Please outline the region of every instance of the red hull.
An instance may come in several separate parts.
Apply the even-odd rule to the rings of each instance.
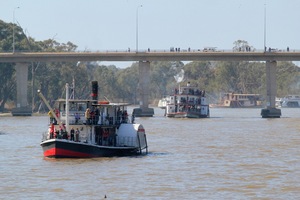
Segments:
[[[44,152],[44,156],[47,157],[67,157],[82,158],[86,158],[93,157],[92,155],[84,153],[73,151],[62,149],[56,148],[52,148],[50,149],[49,149],[45,151]]]
[[[46,157],[59,158],[83,158],[102,157],[125,156],[136,155],[140,154],[140,150],[138,148],[134,147],[125,147],[103,146],[79,142],[75,142],[67,140],[61,139],[53,139],[42,142],[41,145],[44,151],[44,156]]]

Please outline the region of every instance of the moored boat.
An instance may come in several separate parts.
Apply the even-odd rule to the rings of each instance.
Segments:
[[[179,88],[176,88],[173,94],[168,97],[168,99],[166,107],[166,111],[165,115],[168,117],[179,118],[206,118],[210,116],[209,111],[209,105],[205,96],[205,91],[198,88],[194,86],[191,86],[189,82],[188,82],[186,86],[179,86]]]
[[[163,98],[159,100],[158,105],[158,107],[162,109],[166,109],[167,102],[169,98],[166,96],[163,97]]]
[[[280,99],[279,103],[278,104],[279,107],[284,107],[295,108],[299,108],[300,106],[300,95],[288,95]]]
[[[44,152],[44,157],[63,158],[84,158],[99,157],[128,156],[137,155],[148,152],[146,136],[144,127],[140,124],[134,123],[134,118],[129,119],[126,107],[130,104],[124,103],[112,103],[108,101],[98,101],[98,85],[95,80],[92,84],[92,99],[85,100],[69,99],[68,94],[69,88],[67,83],[66,88],[66,99],[57,100],[55,112],[49,105],[43,95],[39,92],[39,96],[43,99],[50,111],[50,119],[49,130],[43,136],[42,142],[40,144]]]
[[[234,93],[223,93],[221,96],[220,103],[213,106],[214,107],[234,108],[258,108],[263,107],[262,95],[258,94],[252,94]]]

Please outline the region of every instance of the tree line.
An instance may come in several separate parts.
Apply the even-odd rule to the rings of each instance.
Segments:
[[[99,98],[120,102],[128,102],[134,104],[138,104],[139,100],[139,78],[138,63],[134,63],[126,68],[122,69],[112,65],[107,66],[100,63],[102,62],[56,62],[46,63],[30,62],[28,81],[28,102],[33,108],[34,112],[41,110],[42,103],[36,92],[39,88],[52,105],[57,98],[64,98],[65,94],[64,88],[66,83],[71,84],[75,79],[75,86],[74,90],[75,98],[83,99],[90,98],[91,88],[91,81],[98,80],[99,88]],[[150,76],[149,95],[150,103],[154,102],[166,95],[171,93],[178,84],[174,77],[184,69],[184,78],[181,84],[185,84],[188,80],[193,85],[197,85],[201,90],[205,90],[210,103],[216,103],[221,92],[255,93],[264,95],[266,92],[266,75],[264,62],[236,62],[220,61],[216,62],[208,61],[201,61],[186,63],[174,61],[164,62],[155,61],[150,64],[151,69]],[[61,43],[53,39],[49,39],[42,41],[37,41],[33,38],[26,35],[20,26],[15,25],[15,51],[53,52],[72,51],[76,51],[77,46],[71,42]],[[277,96],[281,97],[290,94],[300,94],[299,82],[300,80],[299,71],[299,67],[292,62],[277,62]],[[14,63],[0,63],[0,112],[7,111],[16,100],[16,80]],[[12,46],[13,38],[12,34],[13,24],[4,22],[0,20],[0,52],[12,52]],[[249,48],[250,46],[246,41],[242,40],[233,41],[233,49]]]

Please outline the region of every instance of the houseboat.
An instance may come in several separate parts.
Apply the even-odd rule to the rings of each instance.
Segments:
[[[262,95],[258,94],[252,94],[234,93],[223,93],[221,96],[220,103],[215,106],[216,107],[238,108],[258,108],[263,107]]]

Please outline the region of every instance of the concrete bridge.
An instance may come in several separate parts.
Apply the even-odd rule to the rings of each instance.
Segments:
[[[153,116],[154,112],[149,106],[148,99],[150,77],[149,79],[150,65],[151,61],[266,61],[266,73],[267,77],[266,81],[267,89],[266,93],[267,107],[262,110],[261,114],[263,118],[280,117],[281,115],[281,110],[275,108],[275,99],[277,87],[276,84],[276,73],[277,61],[300,61],[300,52],[263,52],[235,52],[223,51],[213,52],[191,51],[172,52],[168,51],[158,51],[128,52],[105,52],[36,52],[0,53],[0,62],[12,63],[16,63],[17,87],[17,109],[12,113],[16,115],[23,115],[27,113],[31,116],[31,109],[28,108],[27,95],[28,65],[32,62],[67,62],[90,61],[139,61],[139,73],[141,92],[140,96],[141,98],[140,108],[133,109],[136,116]]]

